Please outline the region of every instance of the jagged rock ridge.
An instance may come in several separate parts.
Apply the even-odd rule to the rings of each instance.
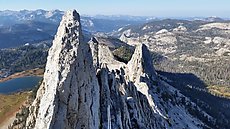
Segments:
[[[152,63],[150,54],[147,48],[143,43],[137,46],[131,60],[126,64],[116,61],[111,52],[107,46],[99,43],[94,37],[89,44],[83,42],[82,38],[79,14],[75,11],[68,11],[63,17],[49,53],[46,69],[44,76],[44,80],[37,93],[37,97],[30,108],[30,114],[26,123],[27,128],[46,129],[50,128],[57,129],[130,129],[152,129],[175,128],[201,128],[206,125],[196,118],[190,115],[183,105],[178,104],[183,97],[187,103],[195,104],[181,94],[177,90],[160,79],[155,71]],[[208,118],[208,115],[204,113]]]

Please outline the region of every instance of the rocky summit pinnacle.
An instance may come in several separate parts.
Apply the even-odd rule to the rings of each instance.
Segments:
[[[54,40],[53,45],[50,49],[47,61],[46,69],[44,75],[44,79],[42,84],[37,94],[37,98],[36,99],[31,107],[31,112],[32,112],[27,121],[27,127],[39,129],[46,129],[50,128],[57,129],[71,128],[75,129],[82,128],[98,128],[99,93],[99,87],[97,82],[95,70],[93,66],[93,62],[90,49],[88,43],[83,43],[82,38],[80,20],[79,14],[74,10],[72,11],[67,11],[63,17]]]
[[[139,83],[141,80],[140,75],[146,74],[149,78],[150,79],[155,80],[156,78],[156,73],[154,68],[153,65],[150,53],[146,45],[142,44],[141,44],[137,46],[133,55],[131,59],[128,63],[129,71],[133,72],[130,75],[130,79],[134,82],[138,81]]]
[[[33,128],[38,129],[162,129],[169,128],[167,129],[187,128],[194,129],[207,127],[203,122],[189,114],[183,105],[181,107],[181,101],[192,106],[195,105],[189,99],[184,96],[176,89],[172,86],[168,84],[158,76],[154,68],[149,50],[144,44],[137,45],[134,53],[131,59],[127,64],[117,61],[114,57],[108,46],[101,44],[95,37],[88,43],[83,42],[81,30],[80,15],[74,10],[72,11],[67,11],[63,17],[54,40],[51,48],[50,48],[44,75],[44,79],[37,93],[36,98],[30,108],[28,117],[26,121],[26,128],[31,129]],[[208,119],[213,119],[209,115],[204,113]],[[198,107],[198,112],[202,111]]]

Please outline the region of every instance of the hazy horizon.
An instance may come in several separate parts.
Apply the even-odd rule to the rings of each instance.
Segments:
[[[51,0],[47,1],[43,0],[36,1],[22,0],[19,1],[15,0],[10,0],[6,1],[0,1],[1,10],[13,10],[17,11],[26,9],[27,10],[35,10],[39,9],[50,10],[54,10],[56,9],[66,11],[66,10],[75,9],[82,14],[87,15],[119,15],[142,16],[165,17],[209,17],[214,16],[224,18],[230,18],[230,7],[229,9],[230,1],[228,0],[224,0],[220,1],[216,0],[195,0],[191,1],[177,0],[164,0],[160,1],[152,0],[142,0],[144,1],[135,0],[129,1],[131,0],[121,1],[123,0],[110,1],[102,0],[92,1],[88,0],[80,1],[73,0],[65,1],[59,1]]]

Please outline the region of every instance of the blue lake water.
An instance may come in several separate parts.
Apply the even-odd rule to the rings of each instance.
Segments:
[[[0,83],[0,94],[7,94],[20,91],[27,90],[31,89],[38,85],[39,82],[41,81],[42,77],[32,76],[27,76],[29,77],[24,77],[12,79],[4,82]]]

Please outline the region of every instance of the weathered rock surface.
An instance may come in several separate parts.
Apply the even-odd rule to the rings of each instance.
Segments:
[[[130,61],[126,64],[120,62],[115,60],[111,52],[107,46],[99,43],[96,39],[92,39],[88,44],[83,42],[82,38],[79,14],[75,11],[68,11],[64,16],[50,50],[44,76],[44,80],[37,93],[37,97],[30,108],[30,114],[27,120],[27,128],[46,129],[153,129],[176,128],[189,128],[193,129],[200,128],[205,125],[198,119],[190,115],[183,105],[179,104],[184,97],[183,102],[194,104],[188,99],[181,94],[174,88],[159,78],[153,66],[152,60],[148,48],[143,44],[138,45]]]
[[[118,129],[130,129],[134,128],[141,129],[182,128],[201,128],[204,124],[199,120],[195,118],[188,113],[185,108],[175,104],[175,103],[179,103],[184,96],[180,94],[177,90],[163,81],[159,79],[157,74],[154,69],[151,59],[150,52],[144,44],[141,44],[137,46],[131,60],[126,64],[119,65],[110,53],[108,54],[109,49],[104,49],[106,46],[90,42],[90,46],[95,49],[95,44],[98,48],[98,52],[93,52],[93,57],[103,56],[104,58],[98,61],[100,67],[97,70],[97,77],[99,82],[100,90],[100,110],[101,124],[103,129],[111,128]],[[164,93],[171,97],[167,103],[164,97]],[[110,59],[104,62],[105,58]],[[160,89],[159,93],[157,93],[157,89]],[[178,96],[174,96],[176,91]],[[191,102],[187,99],[186,101]],[[99,55],[94,55],[96,53]]]
[[[95,70],[93,66],[93,60],[91,55],[91,51],[87,43],[82,43],[82,36],[81,31],[80,18],[79,14],[75,11],[68,11],[63,17],[54,40],[53,45],[50,49],[48,59],[44,76],[44,80],[38,92],[37,97],[33,104],[31,108],[32,113],[27,120],[27,124],[28,128],[35,128],[39,129],[52,128],[56,129],[73,128],[77,129],[82,128],[99,128],[99,88]]]

